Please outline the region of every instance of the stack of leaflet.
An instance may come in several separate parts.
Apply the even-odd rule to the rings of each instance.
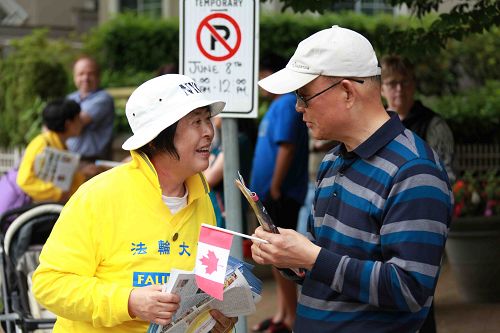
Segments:
[[[226,268],[226,278],[236,269],[238,269],[246,280],[250,287],[253,294],[255,299],[257,296],[259,300],[262,290],[262,281],[255,276],[252,272],[254,266],[246,262],[240,260],[229,255],[227,270]]]
[[[212,308],[218,310],[228,317],[246,316],[255,312],[255,304],[261,300],[262,282],[252,272],[253,266],[236,258],[230,256],[228,262],[225,278],[223,300],[218,300],[207,294],[197,287],[194,271],[184,271],[173,269],[170,273],[169,279],[163,289],[165,292],[174,293],[180,296],[181,301],[179,309],[176,312],[170,324],[163,326],[155,324],[151,324],[146,332],[151,333],[183,333],[188,332],[205,333],[210,331],[216,323],[209,312]]]

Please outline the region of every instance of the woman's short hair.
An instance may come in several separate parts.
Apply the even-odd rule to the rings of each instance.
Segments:
[[[65,131],[65,124],[67,120],[72,120],[79,115],[81,109],[79,104],[73,100],[65,99],[57,99],[49,102],[45,107],[42,112],[42,122],[49,130],[61,133]]]
[[[150,158],[155,155],[161,152],[165,152],[169,154],[178,160],[180,159],[179,155],[174,145],[174,139],[178,123],[178,121],[165,129],[156,137],[149,143],[137,149],[140,152],[144,153]]]
[[[382,58],[381,63],[381,71],[382,79],[396,75],[401,75],[408,78],[415,79],[414,70],[414,66],[409,60],[398,55],[387,55]]]

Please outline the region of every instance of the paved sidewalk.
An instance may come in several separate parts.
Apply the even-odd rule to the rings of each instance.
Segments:
[[[455,279],[446,262],[445,262],[436,291],[435,304],[437,327],[437,333],[500,333],[500,303],[475,304],[467,303],[462,299]],[[275,310],[275,284],[271,276],[270,270],[266,267],[256,267],[256,273],[264,282],[262,301],[258,304],[256,313],[247,317],[247,324],[248,332],[251,332],[251,327],[262,320],[273,315]]]

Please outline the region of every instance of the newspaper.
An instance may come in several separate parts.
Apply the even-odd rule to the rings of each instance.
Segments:
[[[80,155],[71,152],[50,147],[46,147],[43,152],[36,156],[34,164],[34,170],[37,177],[47,182],[51,182],[57,187],[65,191],[69,190],[73,181],[73,177],[79,165]]]
[[[255,303],[260,300],[260,295],[252,293],[250,286],[240,270],[236,269],[226,276],[223,301],[219,301],[200,290],[197,286],[194,272],[190,271],[183,271],[174,269],[171,273],[169,280],[164,286],[163,291],[178,294],[181,299],[180,306],[169,325],[163,326],[155,324],[151,324],[148,329],[147,333],[182,333],[186,332],[197,333],[205,333],[210,331],[214,327],[216,322],[208,311],[215,308],[228,317],[233,317],[252,314],[255,310]]]

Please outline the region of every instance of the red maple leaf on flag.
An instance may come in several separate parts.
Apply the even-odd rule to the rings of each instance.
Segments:
[[[216,257],[215,253],[211,250],[209,250],[207,255],[202,257],[200,260],[202,264],[202,265],[206,266],[205,273],[210,274],[216,271],[217,271],[217,267],[219,259]]]

